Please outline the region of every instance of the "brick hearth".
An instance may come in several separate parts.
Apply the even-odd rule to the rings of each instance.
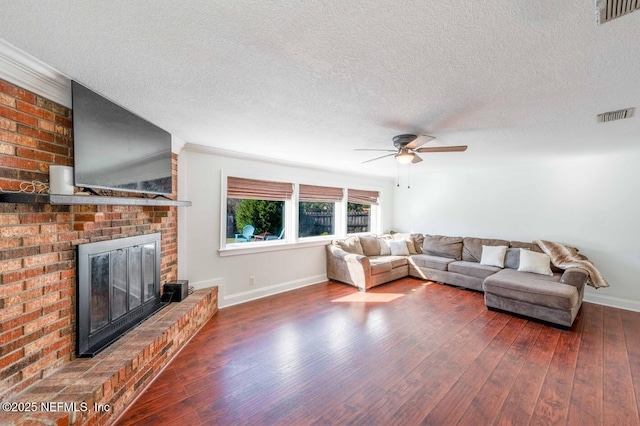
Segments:
[[[0,413],[0,422],[12,424],[71,425],[89,424],[102,425],[110,422],[123,413],[127,406],[157,375],[169,361],[184,345],[217,311],[217,287],[196,291],[182,302],[169,305],[151,317],[93,358],[77,358],[44,379],[40,380],[21,393],[11,398],[9,402],[29,404],[36,412],[16,413]]]

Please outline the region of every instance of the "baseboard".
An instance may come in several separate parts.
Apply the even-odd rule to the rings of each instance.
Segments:
[[[612,307],[633,311],[640,312],[640,301],[631,300],[610,296],[589,294],[585,294],[584,301],[596,304]]]
[[[219,307],[222,308],[231,306],[288,291],[327,281],[326,275],[322,274],[291,281],[284,283],[258,288],[254,290],[242,292],[230,295],[225,295],[226,291],[222,291],[222,298],[219,291]]]

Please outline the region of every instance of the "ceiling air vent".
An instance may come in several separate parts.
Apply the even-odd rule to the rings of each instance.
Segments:
[[[599,113],[596,120],[600,123],[629,118],[632,116],[635,108],[628,108],[620,110],[607,112],[600,114]]]
[[[597,13],[598,17],[598,24],[602,24],[634,11],[640,9],[640,0],[596,0]]]

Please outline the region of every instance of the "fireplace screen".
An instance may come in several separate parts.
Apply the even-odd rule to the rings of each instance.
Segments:
[[[115,340],[131,328],[157,310],[160,305],[160,234],[150,234],[82,245],[78,246],[78,345],[78,356],[92,356]]]

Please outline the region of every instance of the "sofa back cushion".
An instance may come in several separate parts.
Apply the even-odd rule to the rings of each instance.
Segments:
[[[509,241],[497,239],[485,239],[470,237],[465,237],[463,240],[462,256],[462,260],[472,262],[480,262],[482,255],[482,246],[509,246]]]
[[[521,248],[526,249],[540,253],[542,253],[543,252],[539,246],[537,244],[530,242],[511,241],[509,244],[509,247],[518,249]]]
[[[377,256],[381,254],[380,244],[378,241],[378,237],[374,235],[362,235],[358,237],[364,254],[366,256]]]
[[[462,249],[463,237],[455,237],[435,235],[425,235],[421,253],[428,255],[450,258],[457,260],[462,260]]]
[[[334,244],[339,246],[343,250],[349,253],[354,254],[364,255],[363,249],[359,239],[357,236],[352,236],[342,240],[334,240]]]
[[[417,254],[422,254],[422,248],[424,241],[424,235],[420,233],[415,233],[411,234],[412,239],[413,238],[415,250],[416,250]]]

